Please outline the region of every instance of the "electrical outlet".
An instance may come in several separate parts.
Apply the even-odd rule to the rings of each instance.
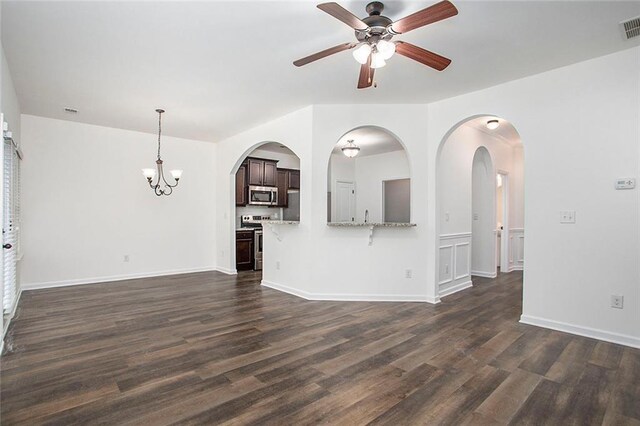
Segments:
[[[450,216],[449,212],[446,212],[444,216],[445,216],[445,222],[449,222],[450,218]]]
[[[479,215],[476,213],[474,213],[473,216],[473,220],[479,220]]]
[[[412,278],[412,270],[410,269],[406,269],[405,272],[405,277],[408,278]]]
[[[124,262],[126,263],[130,261],[130,256],[128,255],[124,255],[123,259],[123,263]]]
[[[280,261],[276,261],[276,270],[280,270]]]
[[[624,297],[621,295],[611,295],[611,306],[612,308],[623,309],[623,301]]]
[[[575,219],[575,211],[561,211],[560,214],[560,223],[563,224],[575,224],[576,220]]]

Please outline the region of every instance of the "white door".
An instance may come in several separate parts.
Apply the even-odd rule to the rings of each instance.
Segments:
[[[336,216],[334,220],[336,222],[351,222],[355,221],[355,186],[353,182],[342,182],[338,181],[336,184]]]

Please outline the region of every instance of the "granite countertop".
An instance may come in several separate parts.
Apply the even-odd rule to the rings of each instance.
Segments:
[[[384,223],[370,222],[366,223],[360,222],[328,222],[327,225],[334,227],[414,227],[417,225],[414,223]]]
[[[262,220],[261,223],[266,224],[274,224],[293,225],[297,225],[301,222],[298,221],[286,220]]]

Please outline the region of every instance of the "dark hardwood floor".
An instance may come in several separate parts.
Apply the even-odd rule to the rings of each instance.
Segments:
[[[261,287],[256,273],[243,273],[236,277],[214,272],[24,292],[9,332],[1,367],[1,424],[26,424],[244,424],[465,424],[640,425],[640,350],[519,324],[522,273],[501,274],[496,280],[476,279],[472,289],[450,296],[437,306],[413,303],[313,302]]]

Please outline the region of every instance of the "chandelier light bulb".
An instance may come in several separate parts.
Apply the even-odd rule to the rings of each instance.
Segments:
[[[379,52],[373,52],[372,54],[371,67],[373,69],[384,67],[386,64],[385,60]]]
[[[396,48],[395,43],[385,40],[379,40],[376,46],[378,53],[384,60],[388,60],[394,55]]]
[[[150,168],[146,168],[141,170],[145,178],[149,179],[153,179],[155,177],[156,171],[156,170]]]
[[[361,43],[358,47],[353,50],[353,57],[361,64],[366,64],[373,48],[367,43]]]
[[[493,130],[497,129],[498,128],[500,124],[498,120],[497,119],[494,119],[487,121],[486,126],[488,129]]]
[[[180,170],[176,169],[177,170],[171,170],[170,172],[173,177],[176,181],[180,179],[182,175],[183,171],[184,170]]]

